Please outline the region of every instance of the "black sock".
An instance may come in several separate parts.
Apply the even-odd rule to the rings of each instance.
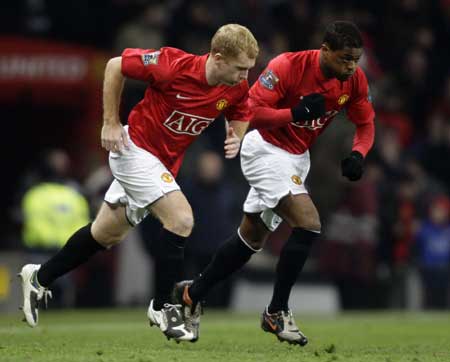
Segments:
[[[268,307],[268,313],[274,313],[281,310],[288,310],[288,301],[291,290],[297,279],[308,257],[313,241],[321,234],[300,228],[294,228],[291,235],[282,249],[280,255],[276,269],[276,275],[274,289],[272,299]]]
[[[256,251],[252,249],[243,242],[237,233],[229,239],[218,249],[209,265],[205,269],[200,276],[196,279],[189,289],[189,295],[193,302],[195,303],[204,298],[211,288],[215,286],[218,282],[223,280],[246,264],[246,263]]]
[[[183,276],[184,247],[187,238],[173,233],[163,228],[154,248],[155,278],[155,296],[153,305],[155,310],[159,310],[163,307],[165,303],[171,303],[171,296],[173,287],[176,282],[181,280]]]
[[[74,269],[88,260],[94,254],[101,250],[105,250],[106,248],[100,244],[92,237],[91,230],[92,223],[89,224],[76,231],[68,240],[61,250],[41,266],[37,274],[38,283],[42,286],[47,287],[56,279]]]

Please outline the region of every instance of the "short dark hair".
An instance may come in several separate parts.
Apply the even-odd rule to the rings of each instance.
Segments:
[[[323,42],[327,44],[331,50],[335,51],[337,50],[341,50],[347,47],[350,48],[363,48],[363,43],[361,34],[358,28],[354,23],[347,21],[335,21],[327,26],[323,41]]]

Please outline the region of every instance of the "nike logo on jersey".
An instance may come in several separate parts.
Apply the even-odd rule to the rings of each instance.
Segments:
[[[176,98],[179,99],[183,99],[187,100],[188,99],[193,99],[190,97],[182,96],[182,95],[178,93],[177,95],[176,93]]]
[[[305,105],[305,109],[307,113],[310,113],[310,111],[308,107],[306,106]]]

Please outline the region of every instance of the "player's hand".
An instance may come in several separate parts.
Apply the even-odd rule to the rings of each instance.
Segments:
[[[224,149],[225,151],[225,158],[227,159],[231,159],[235,157],[238,153],[240,148],[240,144],[241,140],[240,139],[234,131],[233,127],[228,127],[226,139],[224,143],[225,143]]]
[[[294,122],[297,122],[307,120],[311,120],[316,119],[324,115],[326,111],[325,104],[325,99],[322,94],[314,93],[302,97],[299,103],[291,109],[292,115]]]
[[[351,181],[355,181],[359,180],[362,176],[364,169],[364,159],[361,153],[357,151],[352,151],[348,157],[341,161],[342,175],[346,177]]]
[[[128,149],[129,147],[128,137],[126,132],[121,124],[115,123],[111,124],[105,123],[102,128],[101,135],[101,141],[102,147],[109,151],[115,152],[120,154],[124,148]]]

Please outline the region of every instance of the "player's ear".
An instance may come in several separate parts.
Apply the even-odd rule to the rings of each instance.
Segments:
[[[212,54],[212,58],[213,57],[215,63],[220,67],[226,62],[225,58],[220,52]]]
[[[216,62],[219,61],[223,60],[223,55],[219,52],[215,53],[212,53],[211,55]]]
[[[225,66],[226,60],[225,62],[225,57],[220,53],[215,53],[211,55],[214,61],[215,66],[219,69],[221,69]]]
[[[327,53],[331,50],[328,44],[326,43],[322,43],[321,48],[322,51]]]
[[[330,58],[332,51],[328,44],[326,43],[322,43],[321,47],[321,51],[324,57],[324,59],[328,59],[327,60]]]

